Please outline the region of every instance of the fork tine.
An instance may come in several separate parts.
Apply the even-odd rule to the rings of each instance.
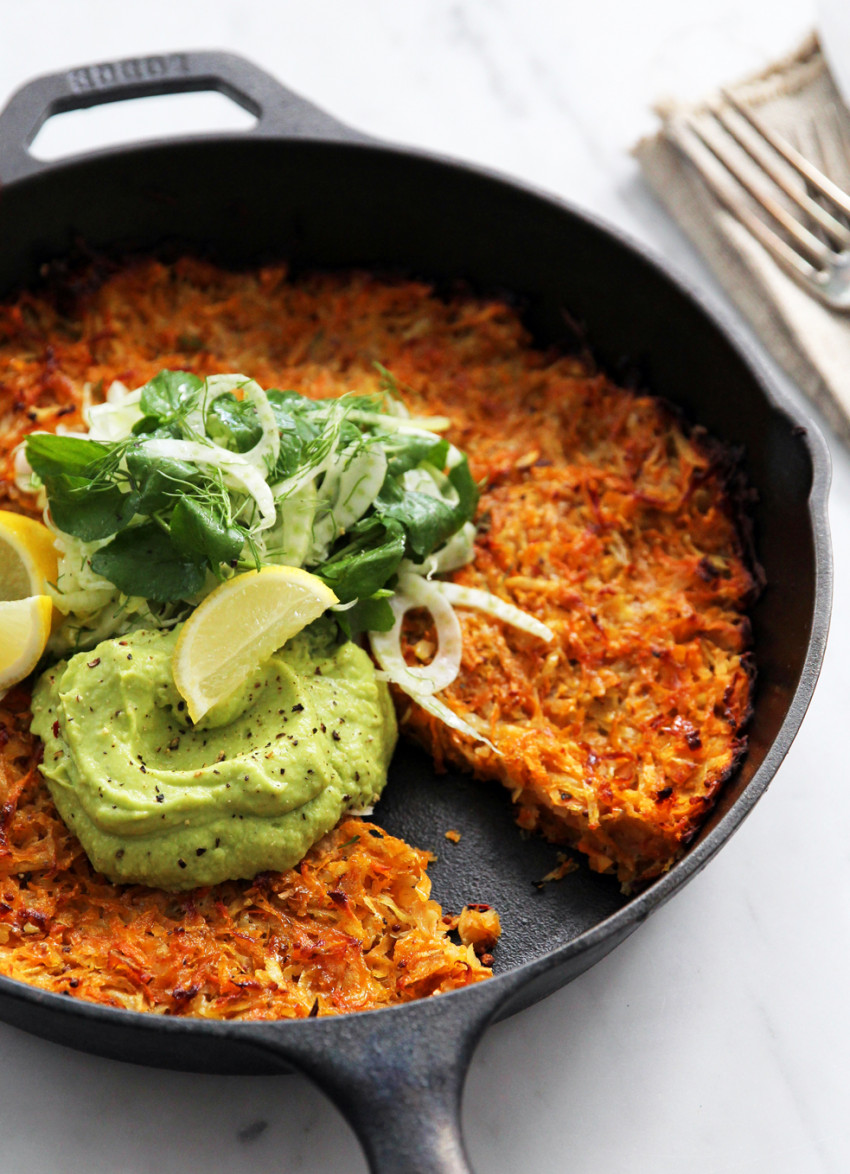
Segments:
[[[695,121],[689,120],[690,128],[730,174],[783,229],[789,236],[793,238],[812,261],[822,266],[829,264],[834,255],[828,247],[808,229],[802,225],[772,196],[757,185],[729,154],[726,148],[705,133]]]
[[[815,167],[789,143],[770,128],[730,91],[725,89],[721,91],[724,98],[752,127],[779,154],[813,187],[825,197],[836,205],[845,216],[850,216],[850,198],[841,188]]]
[[[696,133],[691,119],[683,119],[675,126],[675,135],[684,154],[697,169],[707,185],[717,198],[727,209],[762,245],[774,259],[794,277],[808,284],[819,285],[821,281],[821,271],[791,248],[786,241],[749,208],[742,198],[739,186],[728,178],[728,174],[712,152],[704,144],[704,140]],[[684,131],[689,132],[690,142],[687,136]]]
[[[809,217],[816,222],[842,247],[850,247],[850,230],[819,204],[791,179],[789,174],[783,166],[779,166],[764,148],[764,140],[742,133],[742,127],[737,125],[726,109],[711,111],[718,120],[739,145],[788,197],[795,204]]]

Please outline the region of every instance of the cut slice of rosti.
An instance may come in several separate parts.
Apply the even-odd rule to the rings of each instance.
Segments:
[[[658,467],[653,497],[638,475],[627,476],[599,451],[594,460],[517,470],[492,482],[482,495],[481,510],[488,523],[479,536],[474,563],[454,574],[456,581],[491,591],[544,621],[557,635],[552,645],[541,645],[490,616],[469,612],[462,614],[463,656],[460,676],[441,696],[460,717],[483,728],[496,750],[457,733],[414,706],[401,704],[402,726],[436,756],[503,783],[511,791],[521,828],[579,847],[595,870],[614,873],[627,890],[666,871],[683,852],[744,750],[753,674],[746,607],[757,587],[738,528],[728,464],[711,445],[689,437],[669,418],[669,442],[679,458]],[[422,615],[405,630],[408,654],[433,637]]]

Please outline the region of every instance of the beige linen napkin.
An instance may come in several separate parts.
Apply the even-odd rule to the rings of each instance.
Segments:
[[[711,99],[704,106],[686,107],[670,103],[658,110],[663,125],[656,136],[642,140],[634,150],[646,180],[708,261],[722,285],[757,331],[766,347],[818,406],[841,438],[850,442],[850,317],[825,308],[791,279],[710,192],[694,166],[676,144],[676,121],[684,113],[703,114]],[[796,53],[759,74],[727,88],[758,111],[762,120],[790,141],[841,186],[850,192],[850,119],[814,35]]]

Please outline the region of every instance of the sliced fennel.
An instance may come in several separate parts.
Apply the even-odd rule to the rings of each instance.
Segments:
[[[423,709],[451,728],[464,735],[485,744],[496,754],[500,754],[497,747],[475,727],[460,717],[444,702],[432,694],[410,692],[408,695]]]
[[[350,445],[343,454],[343,459],[328,469],[316,498],[316,510],[309,559],[313,564],[319,564],[327,558],[334,541],[365,514],[379,493],[386,477],[388,464],[385,452],[379,447],[366,448]]]
[[[460,669],[462,636],[453,605],[468,607],[487,612],[500,620],[547,642],[555,639],[552,630],[533,617],[489,592],[426,578],[424,573],[407,570],[398,576],[398,586],[390,604],[394,617],[393,627],[387,632],[369,632],[371,649],[387,680],[396,685],[425,710],[462,734],[484,742],[498,754],[496,747],[474,727],[454,713],[436,694],[450,685],[456,678]],[[432,615],[437,635],[437,651],[429,664],[421,666],[407,665],[400,640],[404,615],[413,608],[426,608]]]
[[[204,392],[193,405],[186,417],[187,429],[202,438],[206,438],[206,416],[213,403],[222,396],[240,391],[244,400],[253,404],[261,429],[260,438],[250,450],[241,455],[243,460],[262,473],[264,480],[277,461],[280,449],[280,435],[275,417],[266,393],[256,381],[240,374],[212,375],[205,380]]]
[[[387,632],[370,632],[370,644],[375,659],[390,679],[406,692],[420,694],[433,694],[446,687],[457,678],[461,661],[462,639],[459,621],[452,607],[440,590],[440,585],[413,574],[399,575],[397,590],[390,601],[394,617],[393,627]],[[408,666],[403,655],[401,645],[401,629],[404,616],[408,610],[419,607],[428,608],[433,618],[437,632],[438,650],[432,661],[427,666]]]
[[[554,632],[547,626],[519,608],[486,591],[449,582],[440,582],[439,587],[440,593],[449,603],[489,613],[497,619],[550,643],[555,637]]]
[[[299,491],[276,505],[276,520],[274,526],[256,537],[255,546],[261,564],[304,566],[314,540],[314,526],[317,509],[317,494],[315,483],[310,481]]]

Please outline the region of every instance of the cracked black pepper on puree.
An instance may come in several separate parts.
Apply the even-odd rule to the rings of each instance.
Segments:
[[[287,643],[240,690],[192,726],[172,680],[171,663],[179,628],[169,633],[141,631],[98,645],[94,659],[89,651],[61,662],[42,675],[33,695],[33,730],[45,743],[42,771],[61,816],[75,832],[95,867],[116,882],[134,882],[167,889],[186,889],[293,867],[348,809],[367,806],[382,790],[398,732],[387,686],[377,680],[369,655],[353,643],[339,643],[334,623],[320,620]],[[335,708],[343,710],[332,733],[315,734],[322,716]]]

